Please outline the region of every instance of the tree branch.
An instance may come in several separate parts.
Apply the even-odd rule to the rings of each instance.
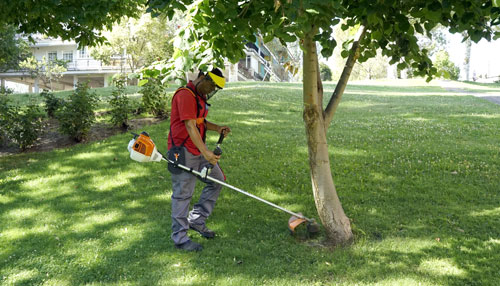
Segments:
[[[325,129],[327,129],[332,120],[348,82],[351,73],[355,63],[358,58],[359,58],[360,42],[364,37],[366,33],[366,26],[362,25],[356,36],[355,40],[352,45],[349,56],[344,67],[342,74],[339,80],[327,106],[324,113],[325,123]]]

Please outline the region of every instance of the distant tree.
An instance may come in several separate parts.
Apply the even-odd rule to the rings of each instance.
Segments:
[[[438,72],[441,76],[442,77],[451,79],[456,80],[459,78],[460,72],[460,68],[451,61],[449,57],[449,53],[448,52],[444,50],[439,50],[435,55],[436,59],[435,57],[434,63],[436,68],[437,68]]]
[[[126,54],[128,66],[132,72],[145,65],[148,65],[155,61],[165,59],[173,55],[173,45],[171,41],[175,33],[175,28],[179,21],[168,22],[165,18],[151,18],[150,14],[144,14],[138,19],[124,17],[120,22],[113,25],[112,29],[108,30],[103,33],[107,40],[102,44],[91,49],[90,54],[95,58],[102,61],[106,64],[110,64],[115,56],[121,57]]]
[[[4,72],[10,69],[19,69],[19,63],[24,60],[31,55],[29,48],[28,43],[21,38],[16,36],[16,29],[11,25],[7,25],[5,26],[0,26],[0,72]]]
[[[462,34],[465,41],[466,46],[466,50],[464,60],[464,66],[465,78],[468,82],[470,78],[470,62],[471,58],[472,42],[470,38],[471,37],[468,37],[466,32],[463,32]]]
[[[350,80],[378,79],[387,77],[387,73],[389,58],[382,55],[382,51],[378,49],[375,56],[362,63],[358,63],[354,65],[350,76]],[[339,79],[343,71],[345,59],[341,54],[343,49],[337,49],[333,52],[332,78],[335,79]],[[338,42],[348,43],[350,38],[354,37],[356,30],[354,29],[342,30],[341,25],[338,25],[334,30],[334,35]]]
[[[381,50],[377,50],[376,56],[367,60],[367,61],[359,64],[354,67],[351,76],[352,80],[359,80],[368,79],[368,80],[385,78],[387,77],[387,73],[389,58],[383,56]]]
[[[320,69],[321,79],[324,81],[331,81],[332,79],[332,72],[329,66],[323,63],[320,63]]]
[[[430,56],[432,56],[441,50],[445,50],[449,43],[447,36],[448,32],[448,29],[442,25],[439,24],[428,31],[428,35],[426,34],[422,34],[417,36],[418,42],[419,47],[427,50]]]
[[[37,78],[41,79],[45,86],[52,90],[53,90],[52,83],[62,77],[62,73],[67,71],[66,65],[67,63],[63,60],[54,60],[50,61],[43,57],[40,61],[32,56],[19,63],[19,68],[27,70],[32,78]]]

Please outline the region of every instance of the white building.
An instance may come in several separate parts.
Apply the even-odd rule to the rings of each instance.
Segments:
[[[59,59],[67,62],[66,66],[67,70],[62,77],[52,82],[52,90],[59,90],[73,89],[79,81],[89,82],[89,87],[106,87],[114,74],[130,72],[125,55],[113,57],[110,65],[105,65],[100,61],[93,59],[89,54],[88,48],[79,49],[75,41],[66,41],[34,35],[35,44],[31,44],[31,51],[34,57],[40,62],[44,56],[48,61]],[[293,75],[282,66],[292,58],[285,46],[277,50],[275,55],[270,51],[259,37],[255,43],[247,43],[245,49],[246,57],[235,64],[226,64],[224,73],[228,81],[264,80],[271,81],[292,81]],[[17,86],[16,92],[39,92],[43,89],[49,89],[48,83],[44,83],[40,78],[31,78],[29,71],[17,70],[11,70],[0,74],[1,85],[9,87]]]
[[[80,49],[74,41],[63,41],[59,39],[46,38],[39,36],[34,36],[36,43],[30,45],[33,56],[39,61],[44,57],[48,60],[61,59],[67,61],[67,70],[60,79],[52,83],[53,90],[60,90],[73,89],[79,81],[88,81],[90,87],[106,87],[111,77],[115,74],[128,71],[125,57],[116,57],[110,65],[103,65],[101,61],[93,59],[90,55],[87,47]],[[44,88],[49,88],[38,78],[32,78],[27,71],[17,71],[11,70],[0,74],[1,85],[5,87],[7,81],[27,86],[27,91],[32,92],[39,92]]]

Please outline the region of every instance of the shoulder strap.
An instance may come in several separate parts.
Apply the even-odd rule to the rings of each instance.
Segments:
[[[201,116],[200,115],[199,112],[200,114],[201,107],[198,96],[194,93],[196,92],[189,87],[187,86],[185,87],[181,87],[176,90],[173,97],[172,98],[172,103],[173,101],[175,96],[178,92],[182,90],[186,90],[190,92],[193,97],[195,98],[197,106],[197,117]]]
[[[201,110],[200,105],[198,97],[195,93],[191,88],[186,86],[187,87],[181,87],[177,89],[172,97],[172,103],[173,101],[175,96],[179,91],[184,90],[188,90],[195,99],[196,101],[196,105],[197,111],[196,113],[199,118],[200,108]],[[188,135],[179,146],[183,147],[189,138],[189,135]],[[176,147],[175,142],[174,144],[173,136],[171,136],[171,142],[173,147]],[[172,134],[171,125],[170,127],[170,134]],[[205,141],[205,136],[204,137],[203,135],[203,141]],[[205,134],[206,134],[206,130],[205,133]]]

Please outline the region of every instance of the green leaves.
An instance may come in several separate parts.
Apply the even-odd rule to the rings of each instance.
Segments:
[[[381,40],[383,36],[383,35],[382,31],[378,30],[375,31],[371,33],[371,38],[377,40]]]
[[[495,9],[482,2],[451,0],[432,0],[417,2],[411,5],[407,5],[399,1],[371,1],[367,0],[357,1],[323,1],[315,0],[293,1],[258,1],[244,2],[236,0],[206,1],[179,1],[153,0],[149,2],[157,9],[161,6],[164,13],[171,11],[175,5],[185,6],[186,16],[190,24],[179,31],[175,44],[176,51],[171,61],[165,63],[159,74],[144,74],[159,77],[165,80],[180,77],[184,72],[213,64],[221,66],[224,58],[236,63],[243,55],[244,43],[257,41],[257,34],[261,34],[266,42],[277,38],[283,43],[296,41],[304,38],[307,33],[315,30],[314,40],[322,45],[321,55],[329,57],[337,45],[337,39],[332,38],[332,26],[342,21],[342,30],[348,30],[354,28],[361,24],[366,25],[370,34],[362,42],[359,61],[364,61],[376,55],[377,49],[382,49],[384,55],[390,57],[393,63],[399,63],[400,68],[413,67],[419,75],[431,76],[436,72],[427,53],[418,46],[415,34],[426,34],[438,24],[451,28],[455,32],[467,30],[474,41],[492,37],[490,22],[499,17]],[[347,41],[342,44],[343,50],[341,54],[344,58],[349,56],[348,48],[351,42]]]
[[[306,9],[305,11],[310,14],[317,15],[321,14],[316,10],[314,9]]]
[[[395,27],[397,31],[402,32],[409,32],[410,28],[410,24],[407,17],[401,14],[397,14],[396,16],[397,24]]]
[[[35,33],[39,33],[54,37],[60,37],[65,40],[74,39],[82,46],[93,46],[103,42],[105,38],[101,35],[100,31],[104,29],[124,16],[137,17],[142,10],[141,8],[146,2],[146,0],[125,0],[103,1],[98,0],[78,1],[65,1],[40,0],[36,1],[12,1],[7,5],[2,5],[0,12],[0,26],[11,25],[18,27],[19,32],[28,34]]]
[[[147,84],[149,80],[147,79],[142,79],[138,82],[138,86],[141,87],[146,84]]]
[[[16,30],[13,26],[7,25],[9,26],[0,27],[0,72],[6,71],[10,69],[19,69],[19,63],[27,58],[31,53],[27,42],[26,42],[21,38],[16,37]]]
[[[423,28],[422,27],[419,23],[415,23],[414,25],[415,31],[421,34],[425,33],[424,32]]]

